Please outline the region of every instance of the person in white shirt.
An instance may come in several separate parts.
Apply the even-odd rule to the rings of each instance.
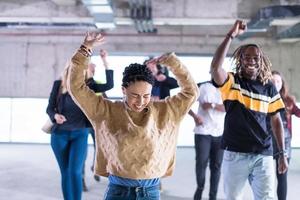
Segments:
[[[204,188],[205,182],[205,176],[206,168],[209,161],[210,175],[210,181],[209,200],[216,200],[217,193],[220,176],[221,165],[223,157],[223,151],[220,147],[224,124],[225,109],[221,99],[221,95],[218,89],[214,87],[211,82],[205,82],[200,85],[199,89],[200,95],[198,99],[199,105],[197,114],[190,110],[189,113],[194,119],[195,123],[195,129],[194,127],[195,137],[196,165],[196,173],[197,187],[196,191],[194,195],[194,200],[201,200]]]

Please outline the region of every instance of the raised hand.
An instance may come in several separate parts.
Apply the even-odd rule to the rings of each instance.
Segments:
[[[89,49],[92,49],[94,47],[99,46],[104,43],[104,37],[101,33],[93,32],[87,32],[87,33],[84,40],[83,45]]]
[[[155,79],[160,82],[161,82],[165,81],[167,77],[163,74],[159,74],[155,76]]]
[[[100,55],[102,59],[107,57],[108,55],[107,51],[103,49],[100,49]]]
[[[158,63],[158,58],[153,58],[149,60],[144,64],[149,65],[157,65]]]
[[[229,32],[228,34],[233,37],[233,38],[243,34],[246,30],[247,29],[246,22],[241,20],[236,20],[235,24],[233,26]]]
[[[171,53],[172,55],[172,52],[168,52],[170,53],[166,53],[161,56],[157,58],[157,62],[159,63],[164,61]]]
[[[102,49],[100,51],[100,56],[102,60],[103,64],[105,68],[105,69],[109,69],[109,67],[107,59],[108,54],[106,50]]]
[[[153,64],[157,65],[158,64],[168,57],[171,53],[166,53],[158,57],[154,58],[153,57],[150,61],[149,59],[145,64],[147,65],[150,64],[155,65]]]

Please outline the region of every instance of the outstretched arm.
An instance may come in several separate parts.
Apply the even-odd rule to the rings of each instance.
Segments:
[[[236,37],[244,32],[246,28],[246,26],[244,22],[240,20],[237,20],[223,41],[217,49],[217,50],[213,58],[211,65],[211,74],[212,78],[217,85],[221,85],[226,81],[227,77],[228,76],[226,72],[222,67],[223,64],[232,40]]]
[[[162,64],[170,69],[175,76],[181,89],[179,93],[177,95],[173,96],[170,98],[166,99],[167,103],[171,108],[175,118],[179,119],[190,110],[190,108],[194,102],[195,102],[198,97],[198,88],[190,73],[187,69],[180,61],[174,53],[168,53],[170,54],[165,54],[159,58],[151,60],[151,62]]]

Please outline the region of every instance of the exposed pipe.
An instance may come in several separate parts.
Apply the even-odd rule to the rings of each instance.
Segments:
[[[130,18],[134,21],[135,27],[139,34],[140,33],[156,33],[157,31],[157,29],[153,27],[152,12],[151,0],[131,0],[129,1],[130,11]]]
[[[8,33],[0,32],[0,35],[3,36],[10,36],[14,37],[15,36],[19,37],[26,36],[82,36],[82,38],[85,34],[85,32],[81,33],[32,33],[28,32],[24,33]],[[142,37],[156,37],[154,36],[161,37],[176,37],[180,36],[187,37],[207,37],[207,34],[164,34],[154,35],[150,33],[145,33],[144,35],[143,33]],[[141,36],[140,34],[136,33],[137,34],[125,33],[101,33],[105,36],[112,37],[141,37]],[[224,34],[211,34],[208,36],[213,37],[224,37]]]
[[[300,15],[300,5],[280,5],[276,6],[271,6],[263,8],[262,8],[258,11],[256,15],[247,25],[248,31],[241,36],[239,36],[239,39],[243,40],[252,36],[256,33],[259,32],[266,32],[269,28],[272,21],[276,19],[282,19],[286,18],[299,17]]]

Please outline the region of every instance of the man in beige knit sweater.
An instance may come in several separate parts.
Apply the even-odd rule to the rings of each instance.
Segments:
[[[109,185],[104,198],[105,200],[160,199],[159,186],[160,178],[166,176],[170,176],[174,170],[175,160],[176,143],[178,134],[179,125],[183,118],[197,98],[198,94],[197,86],[187,69],[179,60],[174,53],[166,54],[152,61],[162,64],[168,67],[176,77],[181,90],[178,94],[161,101],[151,101],[151,90],[154,83],[154,78],[149,69],[144,65],[132,64],[124,69],[122,83],[122,89],[124,97],[124,101],[117,101],[113,102],[95,94],[86,86],[84,81],[83,72],[89,62],[93,47],[101,45],[104,39],[102,35],[98,33],[88,33],[85,38],[83,44],[71,59],[71,67],[69,72],[68,89],[75,102],[79,105],[92,124],[96,132],[96,145],[97,149],[95,171],[96,175],[107,176],[109,179]]]

